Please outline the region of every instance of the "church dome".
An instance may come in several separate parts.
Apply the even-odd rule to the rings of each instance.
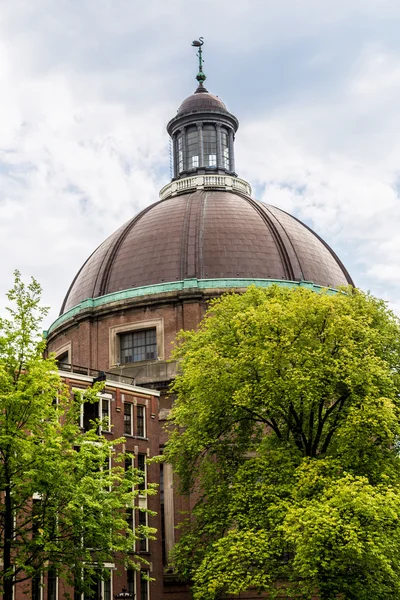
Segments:
[[[239,124],[237,118],[229,112],[220,98],[208,92],[203,85],[206,78],[202,69],[202,37],[192,43],[198,50],[199,66],[197,90],[184,101],[167,126],[172,148],[171,164],[173,171],[172,181],[161,190],[159,200],[126,223],[97,248],[80,269],[67,293],[61,309],[61,315],[89,299],[99,298],[96,304],[102,306],[122,299],[192,288],[205,290],[238,289],[246,287],[253,282],[259,285],[269,285],[272,281],[297,283],[307,281],[319,286],[336,288],[353,282],[339,259],[326,243],[304,224],[280,209],[252,199],[250,185],[237,177],[235,166],[234,143]]]
[[[315,284],[334,288],[353,283],[350,276],[332,249],[308,227],[294,217],[275,207],[261,203],[246,195],[217,189],[195,190],[169,197],[153,204],[125,224],[100,245],[84,264],[73,281],[62,306],[62,314],[86,299],[140,287],[192,279],[205,280],[248,280],[311,281]]]

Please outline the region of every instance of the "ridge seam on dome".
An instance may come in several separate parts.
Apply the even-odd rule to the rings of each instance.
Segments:
[[[180,264],[180,275],[181,279],[185,279],[187,268],[187,256],[188,248],[189,224],[190,216],[192,201],[192,193],[186,199],[186,205],[183,225],[182,228],[181,249]]]
[[[251,198],[247,196],[247,201],[260,216],[265,223],[269,229],[275,241],[282,263],[283,267],[285,271],[285,275],[288,280],[295,280],[295,276],[288,254],[287,250],[280,235],[275,225],[272,221],[270,217],[262,210],[257,202]]]
[[[151,209],[155,206],[164,201],[160,200],[145,208],[137,215],[131,220],[127,224],[124,230],[123,230],[113,246],[110,254],[105,265],[100,285],[99,295],[104,295],[107,293],[106,289],[109,283],[112,267],[118,253],[123,242],[134,225]]]
[[[198,261],[198,265],[196,265],[196,273],[199,272],[198,278],[203,279],[204,277],[204,262],[203,258],[204,240],[204,230],[205,214],[207,209],[208,199],[209,192],[207,191],[201,199],[200,224],[199,222],[198,241],[199,252]]]
[[[271,219],[277,222],[282,229],[286,236],[288,244],[290,244],[298,264],[298,268],[299,268],[302,280],[306,279],[302,266],[301,262],[299,258],[296,250],[291,238],[287,232],[285,227],[276,217],[271,211],[269,207],[260,202],[263,211],[265,211],[269,215]]]

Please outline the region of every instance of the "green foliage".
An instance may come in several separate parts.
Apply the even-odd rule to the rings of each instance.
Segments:
[[[178,474],[182,492],[198,497],[191,519],[182,525],[182,534],[174,553],[174,566],[182,578],[193,581],[194,598],[211,600],[253,588],[269,592],[272,597],[283,592],[311,599],[316,592],[322,600],[335,599],[393,598],[399,596],[400,566],[399,391],[400,328],[398,320],[381,301],[351,288],[335,293],[273,287],[265,289],[250,288],[244,295],[230,294],[214,301],[198,332],[182,332],[175,353],[181,368],[172,390],[177,396],[171,417],[171,435],[165,456]]]
[[[97,433],[99,423],[94,423],[91,430],[82,434],[77,424],[82,401],[98,402],[99,384],[89,389],[80,398],[75,396],[61,383],[54,358],[42,358],[45,347],[39,327],[46,310],[40,306],[40,285],[34,280],[26,286],[16,271],[14,287],[7,296],[14,305],[9,310],[9,318],[0,319],[0,533],[1,553],[0,588],[6,600],[11,599],[14,585],[50,568],[56,568],[59,575],[69,582],[81,582],[83,587],[88,586],[92,575],[102,575],[104,562],[115,562],[115,552],[121,563],[139,566],[139,558],[133,554],[135,536],[126,519],[126,507],[133,507],[140,475],[134,468],[125,474],[121,444],[123,439],[108,441]],[[155,531],[148,527],[144,534],[151,537]],[[83,581],[81,565],[85,565],[85,577]],[[115,464],[110,469],[109,458]],[[151,489],[146,493],[156,493]]]

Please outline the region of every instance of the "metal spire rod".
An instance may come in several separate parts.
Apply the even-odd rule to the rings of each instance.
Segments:
[[[199,60],[199,71],[196,77],[196,78],[200,85],[202,87],[204,80],[205,82],[206,76],[203,71],[203,65],[204,61],[202,57],[202,46],[204,43],[203,37],[199,37],[199,39],[192,42],[192,46],[198,48],[198,51],[196,55],[198,56]]]

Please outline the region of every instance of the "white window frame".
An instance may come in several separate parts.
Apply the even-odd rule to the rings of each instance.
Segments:
[[[111,412],[111,407],[112,395],[113,394],[100,392],[98,395],[99,399],[99,419],[103,421],[103,401],[106,401],[108,404],[108,429],[104,429],[100,426],[100,433],[104,432],[109,433],[111,433],[112,429]]]
[[[99,427],[99,433],[105,432],[106,433],[111,433],[112,429],[111,411],[112,403],[112,394],[99,392],[98,394],[99,400],[97,405],[98,407],[98,414],[97,416],[99,420],[102,420],[103,412],[102,402],[104,400],[108,401],[108,418],[109,416],[108,425],[109,429],[104,429],[101,427]],[[80,410],[79,419],[79,426],[82,430],[84,427],[84,406],[83,395],[86,390],[82,388],[72,388],[72,392],[81,394]]]
[[[127,574],[128,572],[128,570],[132,571],[133,577],[133,597],[136,598],[137,598],[137,572],[136,570],[131,568],[131,569],[126,569]],[[126,578],[127,582],[127,586],[129,592],[129,589],[128,574]]]
[[[104,566],[106,568],[110,571],[110,579],[109,577],[110,585],[110,600],[113,600],[113,571],[115,567],[114,563],[105,563]],[[104,580],[101,580],[101,591],[100,589],[101,598],[104,598]],[[83,592],[80,596],[80,600],[84,600],[84,595]]]

